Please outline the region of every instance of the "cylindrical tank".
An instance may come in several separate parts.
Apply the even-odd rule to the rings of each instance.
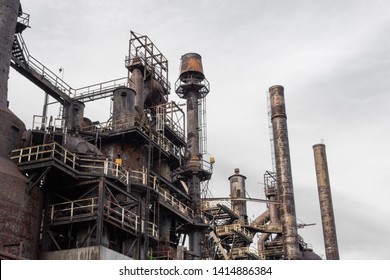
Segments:
[[[122,129],[127,128],[133,125],[133,120],[130,118],[135,115],[135,92],[133,89],[126,87],[120,87],[115,89],[113,93],[113,114],[112,118],[114,129]]]
[[[287,259],[300,259],[299,243],[296,218],[291,166],[287,125],[287,117],[285,108],[284,93],[284,86],[276,85],[269,88],[271,108],[271,119],[273,131],[274,144],[276,165],[277,183],[281,205],[280,210],[280,217],[283,230],[284,258]]]
[[[232,200],[231,202],[232,208],[233,211],[239,215],[239,222],[242,224],[247,224],[248,222],[247,209],[246,200],[233,200],[236,199],[244,199],[246,198],[246,194],[245,183],[246,177],[240,174],[240,170],[237,167],[234,171],[234,175],[230,176],[228,179],[230,182],[230,196]]]
[[[70,103],[68,103],[64,105],[64,111],[65,125],[67,129],[71,131],[81,129],[82,125],[83,125],[84,111],[85,106],[82,102],[75,100],[74,100]]]
[[[327,162],[325,144],[317,144],[313,146],[317,182],[322,222],[323,230],[324,241],[326,256],[326,260],[340,260],[339,255],[336,231],[335,220],[334,216],[332,199],[328,169]]]
[[[190,79],[198,82],[202,81],[205,77],[203,72],[202,59],[200,55],[196,53],[187,53],[181,57],[180,75],[179,77],[181,81],[186,82]]]

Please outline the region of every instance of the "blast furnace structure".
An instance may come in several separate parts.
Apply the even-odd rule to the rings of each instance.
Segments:
[[[196,53],[187,53],[181,57],[180,74],[175,84],[175,92],[186,102],[182,105],[168,99],[172,87],[168,79],[168,61],[148,36],[130,32],[129,51],[125,61],[126,77],[76,89],[70,86],[30,54],[21,34],[29,25],[29,15],[24,13],[18,1],[1,0],[0,8],[7,13],[6,24],[0,25],[2,54],[5,58],[0,66],[5,75],[1,74],[0,111],[2,140],[0,144],[0,208],[0,259],[277,259],[315,259],[319,258],[297,232],[298,226],[296,220],[288,142],[283,86],[270,87],[270,94],[276,165],[276,172],[268,172],[264,175],[265,199],[254,199],[266,206],[266,210],[252,221],[248,217],[246,204],[248,200],[245,184],[245,178],[237,167],[229,178],[230,194],[229,198],[215,198],[203,195],[211,177],[214,159],[206,156],[205,99],[211,88],[203,70],[202,57]],[[34,115],[32,130],[27,130],[24,124],[8,109],[6,85],[10,66],[55,100],[50,103],[46,97],[42,115]],[[110,118],[106,121],[92,121],[83,114],[89,103],[105,98],[111,100]],[[47,116],[48,106],[59,106],[61,112],[57,118]]]

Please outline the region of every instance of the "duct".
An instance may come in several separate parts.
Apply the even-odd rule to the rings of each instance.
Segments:
[[[271,233],[262,233],[258,240],[257,244],[258,248],[258,252],[259,256],[262,256],[264,253],[264,243],[271,235]]]
[[[273,225],[280,225],[279,213],[278,206],[278,205],[274,203],[270,203],[272,204],[269,204],[270,218],[270,223]],[[275,199],[274,197],[270,197],[270,201],[275,201]]]
[[[82,154],[88,154],[96,156],[101,156],[103,155],[100,151],[96,146],[81,138],[68,135],[67,138],[67,142],[63,145],[70,151]]]
[[[253,221],[252,221],[251,225],[257,226],[255,225],[261,226],[267,223],[270,219],[270,210],[268,209],[260,215]]]
[[[134,84],[134,89],[136,94],[135,99],[135,108],[141,115],[145,106],[153,106],[161,104],[165,102],[163,97],[164,93],[164,89],[162,85],[157,81],[155,79],[151,79],[144,83],[144,78],[140,67],[132,69],[131,78]]]
[[[271,119],[273,130],[274,145],[275,153],[277,180],[277,184],[281,205],[280,210],[280,214],[283,231],[284,247],[285,259],[299,259],[300,257],[298,238],[293,188],[291,166],[288,136],[287,125],[287,117],[285,108],[284,93],[284,88],[278,84],[269,88],[271,108]]]
[[[144,80],[143,75],[140,69],[138,68],[134,68],[132,71],[131,75],[131,79],[133,80],[134,85],[134,89],[136,93],[135,104],[135,106],[139,112],[142,112],[143,110],[144,101],[143,98]]]
[[[313,148],[315,162],[315,166],[320,206],[324,240],[325,250],[327,260],[340,260],[339,254],[337,240],[336,230],[332,199],[328,169],[327,162],[325,144],[315,144]]]
[[[164,89],[162,85],[157,81],[155,79],[151,79],[145,83],[145,85],[143,93],[144,97],[143,96],[144,102],[144,106],[149,107],[150,107],[162,104],[166,102],[164,98],[163,97],[164,93]]]

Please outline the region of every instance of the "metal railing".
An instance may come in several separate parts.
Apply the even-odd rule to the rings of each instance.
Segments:
[[[99,198],[95,197],[93,198],[83,199],[72,201],[53,204],[49,206],[50,212],[50,222],[61,221],[72,221],[76,218],[88,216],[92,216],[96,214],[98,206],[97,202]]]
[[[45,159],[50,159],[55,158],[59,160],[76,171],[107,175],[115,177],[127,185],[130,183],[140,183],[144,185],[149,184],[153,189],[157,189],[158,185],[157,177],[150,175],[149,178],[149,183],[147,179],[147,170],[145,169],[141,171],[133,170],[127,171],[120,165],[107,159],[83,156],[69,151],[56,142],[52,143],[13,150],[11,153],[11,159],[16,160],[18,164]]]
[[[182,202],[177,199],[174,197],[167,191],[160,187],[158,188],[159,194],[161,196],[159,196],[162,201],[171,206],[175,209],[179,211],[181,213],[187,216],[192,219],[194,218],[194,211]]]
[[[107,97],[115,89],[120,86],[132,86],[133,84],[132,80],[127,77],[120,78],[75,89],[69,85],[59,77],[52,71],[31,55],[28,50],[24,40],[21,34],[16,34],[16,40],[18,41],[20,49],[22,53],[29,71],[35,72],[35,76],[36,75],[50,83],[53,87],[60,91],[64,93],[71,98],[85,102],[91,101]],[[28,18],[21,18],[21,20],[28,20]]]
[[[129,182],[130,174],[119,165],[106,159],[98,159],[90,157],[78,155],[69,151],[59,144],[55,142],[47,144],[40,145],[19,149],[13,150],[11,153],[11,159],[16,160],[18,164],[45,159],[57,159],[69,167],[76,171],[94,173],[114,176],[127,185]],[[132,171],[133,177],[138,180],[139,178],[138,171]]]
[[[158,237],[157,225],[150,222],[146,223],[140,219],[138,215],[109,200],[105,200],[103,206],[103,215],[109,220],[120,226],[120,227],[130,229],[136,233],[141,232],[141,233],[145,232],[145,227],[151,237]],[[98,205],[98,197],[93,197],[89,198],[71,201],[53,204],[49,206],[50,212],[50,222],[67,221],[73,221],[78,218],[93,216],[97,215]]]
[[[266,224],[260,225],[252,223],[251,222],[251,226],[256,228],[264,232],[279,233],[283,232],[282,231],[282,226],[280,225]]]
[[[248,246],[246,247],[236,247],[232,248],[232,249],[231,253],[234,258],[247,256],[249,254],[258,255],[258,250],[255,248]]]
[[[112,120],[106,122],[95,124],[81,128],[82,131],[97,132],[104,132],[125,129],[135,126],[139,127],[142,132],[147,136],[156,144],[160,146],[165,152],[169,152],[175,156],[180,157],[181,153],[181,148],[172,143],[169,139],[162,134],[154,131],[150,131],[150,127],[147,121],[143,120],[138,116],[128,116],[130,117],[121,118],[114,121]],[[203,160],[202,165],[205,169],[211,170],[211,164]]]
[[[230,200],[226,199],[227,200],[208,200],[210,201],[204,200],[202,202],[202,210],[204,211],[208,209],[219,208],[219,205],[222,205],[228,207],[230,210],[231,208],[231,204]]]
[[[126,185],[130,184],[139,184],[148,185],[159,192],[161,199],[166,203],[174,208],[181,213],[187,215],[192,219],[194,215],[193,210],[177,199],[172,196],[169,192],[159,187],[159,182],[156,176],[150,175],[148,181],[148,173],[145,167],[142,171],[131,170],[127,171],[120,165],[107,159],[99,159],[85,156],[81,156],[75,153],[69,151],[54,141],[53,143],[13,150],[11,153],[11,159],[16,160],[18,164],[29,162],[54,158],[60,161],[74,170],[81,172],[86,172],[96,174],[102,174],[112,176],[117,178]]]
[[[73,90],[72,98],[81,101],[91,101],[106,97],[104,94],[107,94],[112,92],[117,88],[121,86],[132,86],[133,84],[132,80],[127,77],[122,77],[124,78],[120,78],[108,81],[87,86]]]
[[[26,13],[23,12],[18,15],[17,22],[26,26],[29,26],[29,23],[30,15]]]
[[[253,234],[248,230],[240,224],[230,224],[228,225],[217,226],[216,228],[216,231],[219,236],[224,236],[233,234],[236,232],[240,232],[244,234],[250,238],[253,238]]]

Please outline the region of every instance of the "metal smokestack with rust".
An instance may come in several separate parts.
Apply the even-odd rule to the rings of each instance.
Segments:
[[[233,175],[228,178],[230,182],[230,188],[231,206],[233,211],[239,215],[239,223],[243,225],[248,224],[247,208],[246,199],[245,201],[246,195],[245,183],[246,177],[240,174],[240,170],[237,167],[234,171],[234,175]]]
[[[274,144],[277,179],[277,185],[281,204],[280,209],[280,217],[283,230],[284,258],[293,260],[302,258],[299,249],[299,243],[296,218],[291,166],[288,135],[287,126],[287,117],[285,108],[284,93],[284,86],[276,85],[269,88],[271,111],[271,119],[273,131]]]
[[[189,192],[191,199],[191,207],[194,212],[194,220],[193,229],[189,234],[189,248],[193,255],[193,259],[201,259],[202,247],[202,239],[204,226],[201,213],[201,190],[200,185],[205,173],[202,167],[202,155],[200,151],[200,136],[199,109],[200,99],[204,98],[209,93],[209,84],[204,75],[201,57],[198,53],[187,53],[181,57],[180,75],[175,85],[176,91],[179,97],[186,99],[187,111],[187,145],[186,150],[184,171],[183,175],[186,179],[189,188]]]
[[[336,232],[335,222],[332,199],[328,169],[327,162],[325,144],[317,144],[313,146],[316,173],[318,190],[320,205],[321,215],[323,230],[324,241],[326,256],[326,260],[340,260],[339,255]]]

